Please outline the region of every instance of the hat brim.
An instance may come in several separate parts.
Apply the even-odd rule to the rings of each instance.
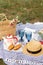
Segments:
[[[43,44],[42,46],[42,50],[38,53],[35,54],[31,53],[30,54],[27,50],[26,44],[23,48],[23,53],[27,55],[36,56],[38,56],[43,55]]]

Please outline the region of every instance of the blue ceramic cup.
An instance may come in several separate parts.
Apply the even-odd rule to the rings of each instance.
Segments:
[[[32,32],[31,31],[29,32],[25,32],[25,35],[28,42],[31,40],[32,36]]]
[[[22,38],[18,41],[23,41],[24,32],[23,29],[19,29],[21,30],[18,30],[19,37]]]

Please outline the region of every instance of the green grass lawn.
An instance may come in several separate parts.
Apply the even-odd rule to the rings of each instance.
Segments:
[[[0,65],[7,65],[2,61],[4,60],[0,59]]]
[[[26,22],[26,21],[30,22],[39,21],[43,21],[43,0],[0,0],[0,13],[5,13],[7,15],[8,19],[11,19],[17,17],[15,16],[19,16],[19,18],[22,22]]]

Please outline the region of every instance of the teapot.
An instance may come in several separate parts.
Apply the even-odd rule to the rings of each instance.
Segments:
[[[18,42],[18,38],[16,36],[8,35],[10,36],[3,37],[4,42],[3,43],[4,49],[9,50],[8,47],[11,45],[16,46],[14,45]]]

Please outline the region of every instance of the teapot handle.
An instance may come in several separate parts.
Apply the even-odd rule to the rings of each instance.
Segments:
[[[12,37],[16,40],[15,45],[18,41],[18,38],[16,36]]]

